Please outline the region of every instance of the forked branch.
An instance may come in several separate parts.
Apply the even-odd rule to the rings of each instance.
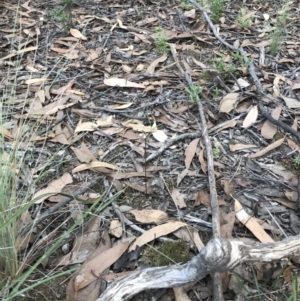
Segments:
[[[229,270],[239,264],[247,262],[269,262],[300,254],[300,234],[286,239],[280,242],[263,244],[259,243],[247,243],[238,241],[234,241],[218,238],[211,240],[201,252],[186,264],[155,268],[151,268],[138,271],[128,276],[123,277],[113,281],[108,288],[96,301],[121,301],[128,300],[136,294],[144,290],[161,288],[178,287],[191,282],[197,281],[203,278],[207,275],[211,273]]]

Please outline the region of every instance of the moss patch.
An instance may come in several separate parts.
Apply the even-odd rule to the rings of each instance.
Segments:
[[[191,259],[193,255],[189,252],[189,248],[186,242],[181,240],[175,242],[171,241],[167,241],[162,243],[158,248],[148,247],[146,249],[142,260],[148,264],[152,266],[162,266],[171,265],[177,263],[185,263]]]

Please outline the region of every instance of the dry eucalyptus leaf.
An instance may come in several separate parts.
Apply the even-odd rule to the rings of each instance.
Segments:
[[[79,30],[75,29],[71,28],[73,29],[70,29],[70,31],[71,35],[77,38],[79,38],[83,40],[87,40],[87,39]]]
[[[193,140],[192,140],[188,146],[185,151],[185,165],[186,169],[189,169],[190,167],[190,165],[196,152],[197,146],[200,139],[198,138]]]
[[[238,144],[230,144],[229,147],[232,152],[246,149],[253,148],[257,148],[257,146],[256,145],[252,145]]]
[[[46,199],[51,195],[54,195],[61,192],[64,187],[68,184],[72,183],[73,181],[72,177],[69,173],[65,173],[58,179],[54,180],[49,183],[47,187],[37,192],[33,197],[33,199],[34,199],[44,194],[48,194],[47,195],[40,198],[34,203],[37,204],[38,204],[42,202]]]
[[[238,200],[234,199],[235,201],[235,211],[237,219],[245,225],[259,240],[259,241],[263,243],[274,242],[274,240],[270,237],[256,220],[255,218],[248,215],[246,211],[244,210],[242,206]]]
[[[277,130],[277,126],[273,125],[269,120],[266,120],[263,125],[261,129],[261,135],[266,139],[272,139],[275,134],[276,134]],[[282,110],[282,106],[278,106],[273,110],[271,114],[274,119],[278,120]]]
[[[237,101],[239,97],[239,93],[229,93],[221,100],[220,105],[219,112],[228,113],[232,110],[233,110],[234,106]]]
[[[181,194],[177,188],[174,188],[171,193],[172,198],[176,206],[178,206],[180,209],[185,208],[186,208],[186,206],[183,195]]]
[[[121,78],[117,78],[111,77],[113,78],[104,79],[104,84],[108,86],[112,86],[114,87],[116,86],[123,87],[142,88],[145,88],[145,85],[129,81],[125,79]]]
[[[148,224],[153,223],[160,224],[168,219],[168,215],[164,212],[160,210],[148,209],[144,209],[142,210],[131,210],[130,213],[134,215],[136,220],[141,223],[145,223]]]
[[[266,147],[256,153],[250,155],[249,158],[256,158],[262,156],[272,150],[276,148],[282,144],[285,138],[281,138],[283,139],[278,140]]]
[[[142,234],[134,243],[130,248],[129,251],[134,251],[138,245],[140,247],[159,237],[166,235],[175,231],[182,227],[187,226],[186,224],[178,221],[173,222],[173,221],[168,222],[168,223],[154,227],[151,229]]]
[[[243,128],[247,128],[251,126],[254,122],[256,122],[258,115],[258,107],[257,105],[255,106],[250,110],[245,119],[242,126]]]

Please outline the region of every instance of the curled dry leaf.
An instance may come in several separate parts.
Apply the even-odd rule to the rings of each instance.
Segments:
[[[173,232],[182,227],[187,226],[186,224],[178,221],[172,222],[171,221],[167,223],[162,225],[157,226],[147,231],[140,236],[134,243],[130,248],[129,251],[134,251],[138,245],[140,247],[153,240],[158,238],[159,237],[166,235]]]
[[[255,106],[250,110],[245,119],[242,126],[243,128],[247,128],[251,126],[254,122],[256,122],[258,115],[258,107],[257,105]]]
[[[145,224],[153,223],[160,224],[164,222],[168,219],[168,215],[164,212],[160,210],[148,209],[145,209],[141,210],[131,210],[130,213],[134,215],[136,220],[141,223],[147,223]]]

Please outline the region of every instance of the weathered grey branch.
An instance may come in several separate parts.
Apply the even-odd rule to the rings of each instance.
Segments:
[[[109,285],[107,290],[95,301],[126,301],[139,292],[148,289],[154,289],[161,288],[178,287],[191,282],[197,281],[212,273],[229,270],[239,264],[247,262],[269,262],[300,254],[300,235],[288,238],[280,242],[263,244],[257,243],[247,243],[238,241],[234,241],[218,238],[211,240],[203,250],[189,262],[183,265],[176,265],[165,267],[151,268],[138,271],[128,276],[115,280]]]

